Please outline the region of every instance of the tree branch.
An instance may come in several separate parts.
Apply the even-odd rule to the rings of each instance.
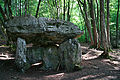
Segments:
[[[77,1],[83,5],[85,4],[80,0]]]

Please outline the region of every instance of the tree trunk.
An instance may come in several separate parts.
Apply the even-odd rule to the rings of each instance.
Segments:
[[[65,0],[64,1],[64,6],[63,13],[64,11],[63,16],[63,20],[65,20]]]
[[[55,0],[56,7],[57,11],[57,19],[59,19],[59,14],[58,9],[59,11],[58,6],[57,0]]]
[[[21,0],[20,0],[19,5],[20,3],[19,8],[19,14],[21,17]]]
[[[100,0],[100,24],[101,30],[102,40],[102,44],[104,48],[104,53],[102,54],[104,57],[108,57],[109,53],[108,55],[108,47],[109,47],[107,39],[107,33],[105,24],[105,20],[104,7],[104,0]]]
[[[39,8],[41,1],[42,0],[39,0],[39,2],[37,8],[36,14],[35,16],[37,19],[38,11],[39,13]]]
[[[78,0],[78,2],[81,12],[82,13],[83,17],[84,18],[85,24],[86,25],[90,37],[90,40],[91,40],[91,46],[93,46],[94,45],[94,41],[93,41],[92,32],[91,32],[91,25],[88,17],[88,18],[87,9],[86,9],[87,8],[86,1],[84,0],[84,3],[81,2],[81,0]],[[83,10],[82,10],[80,3],[83,5]],[[84,10],[84,12],[83,11]],[[85,13],[85,14],[84,14]]]
[[[118,0],[118,8],[116,21],[116,47],[118,47],[118,36],[119,38],[118,33],[119,21],[119,8],[120,0]]]
[[[7,17],[8,15],[7,9],[8,5],[8,0],[4,0],[4,3],[5,13]]]
[[[24,15],[25,14],[25,10],[24,6],[25,6],[22,2],[22,7],[21,5],[22,10],[22,14],[20,15]],[[30,13],[30,12],[29,11],[29,13]]]
[[[28,12],[30,15],[29,11],[30,12],[29,8],[29,4],[30,4],[29,0],[28,1]]]
[[[91,23],[93,27],[93,36],[94,42],[94,46],[97,47],[97,39],[98,41],[97,33],[96,24],[95,17],[95,13],[93,5],[93,0],[88,0],[89,7],[90,11]]]
[[[25,0],[25,17],[27,14],[27,0]]]
[[[11,6],[11,0],[9,0],[8,4],[9,16],[10,17],[12,17],[12,13]]]
[[[17,17],[17,1],[18,0],[15,0],[15,11],[16,13],[15,13]]]
[[[85,40],[86,44],[88,41],[87,34],[87,30],[85,26]]]
[[[83,7],[85,14],[85,20],[86,18],[85,22],[86,26],[87,26],[90,37],[91,42],[91,46],[95,45],[94,44],[92,33],[91,29],[91,25],[88,17],[87,10],[86,0],[84,0],[84,9]]]
[[[70,0],[68,0],[68,6],[67,17],[67,21],[70,21]]]
[[[109,19],[109,0],[107,0],[107,37],[109,46],[109,48],[111,44],[110,43],[110,32]]]
[[[101,38],[100,34],[101,36],[100,32],[99,19],[99,8],[98,1],[96,0],[97,8],[97,22],[96,20],[98,34],[98,46],[97,46],[99,50],[100,48],[101,42]]]

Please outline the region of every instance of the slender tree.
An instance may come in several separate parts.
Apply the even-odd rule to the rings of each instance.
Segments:
[[[38,12],[39,12],[39,8],[41,1],[42,0],[39,0],[37,8],[35,17],[37,18]]]
[[[97,39],[98,41],[97,33],[96,24],[95,17],[95,13],[93,5],[93,0],[88,0],[89,7],[90,11],[91,22],[93,29],[93,36],[94,42],[94,46],[97,47]]]
[[[85,42],[87,43],[88,42],[87,31],[86,26],[85,28]]]
[[[28,0],[28,12],[30,12],[29,5],[30,7],[29,3],[30,5],[30,1]]]
[[[116,25],[116,47],[118,47],[118,32],[119,20],[119,12],[120,0],[118,0],[118,8],[117,12]]]
[[[11,0],[9,0],[8,5],[9,17],[12,17],[12,13],[11,6]]]
[[[15,11],[16,13],[15,13],[17,17],[17,3],[18,3],[17,0],[15,0]]]
[[[78,2],[82,15],[85,22],[85,24],[87,28],[90,38],[91,42],[91,46],[95,45],[94,44],[94,43],[92,35],[91,26],[88,16],[87,9],[86,0],[84,0],[84,4],[81,0],[78,0]],[[81,5],[83,5],[83,10],[81,6]]]
[[[25,17],[27,14],[27,0],[25,0]]]
[[[5,13],[8,17],[8,11],[7,10],[8,4],[8,0],[4,0],[4,3]]]
[[[21,17],[21,0],[20,0],[19,5],[19,14]]]
[[[64,0],[64,4],[63,13],[63,20],[65,20],[65,9],[66,11],[65,6],[65,0]]]
[[[70,0],[68,0],[68,5],[67,16],[67,21],[70,21]]]
[[[109,4],[110,0],[107,0],[107,37],[109,46],[109,48],[111,44],[110,43],[110,32],[109,19],[109,14],[110,16],[109,8]]]
[[[104,6],[104,0],[100,0],[100,24],[101,32],[102,40],[102,44],[104,49],[104,53],[100,56],[108,57],[109,56],[108,52],[109,48],[107,37],[106,25],[105,24],[105,19]]]
[[[58,9],[59,11],[58,4],[57,0],[55,0],[56,7],[57,13],[57,19],[59,19],[59,12]]]
[[[97,48],[100,49],[101,41],[101,36],[99,23],[99,7],[98,0],[96,0],[97,8],[97,18],[96,22],[97,26],[98,38],[98,43]]]

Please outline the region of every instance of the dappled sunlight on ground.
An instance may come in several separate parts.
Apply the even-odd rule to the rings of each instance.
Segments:
[[[15,58],[11,56],[14,55],[10,53],[9,48],[8,46],[0,46],[0,60],[6,60],[13,59]]]
[[[103,51],[101,51],[94,49],[88,49],[88,47],[82,46],[81,45],[82,50],[83,56],[82,55],[83,60],[88,60],[97,58],[100,54],[101,55],[102,52],[103,54]]]
[[[32,65],[30,69],[29,69],[24,73],[19,72],[16,66],[15,67],[14,58],[14,54],[16,53],[11,53],[9,52],[9,48],[4,47],[0,47],[0,76],[0,80],[119,80],[120,78],[120,57],[119,50],[115,50],[109,54],[113,57],[110,59],[106,59],[98,58],[98,56],[104,51],[100,51],[93,49],[88,49],[88,47],[82,46],[81,46],[83,54],[82,59],[83,57],[83,60],[81,64],[81,70],[72,72],[58,71],[44,71],[40,70],[40,67],[42,63],[40,62]]]

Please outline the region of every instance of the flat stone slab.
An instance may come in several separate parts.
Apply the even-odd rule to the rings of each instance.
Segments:
[[[8,36],[14,41],[17,41],[17,38],[20,37],[24,39],[25,39],[26,42],[29,43],[44,45],[49,45],[60,44],[65,41],[69,39],[71,39],[81,36],[83,33],[77,26],[70,22],[65,21],[61,20],[57,20],[48,18],[40,17],[41,18],[36,18],[32,16],[28,16],[24,17],[20,16],[22,17],[14,17],[14,18],[10,20],[5,23]]]

